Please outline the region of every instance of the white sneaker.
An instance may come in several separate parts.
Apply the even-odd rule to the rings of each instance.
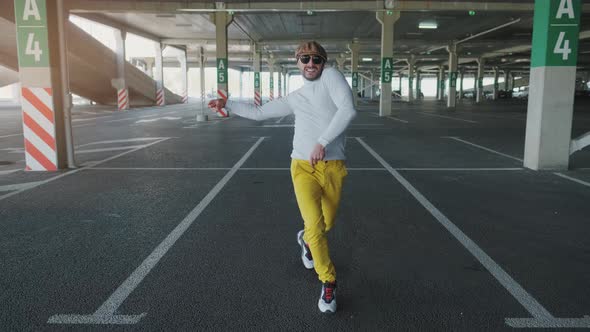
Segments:
[[[320,298],[318,302],[318,307],[322,313],[335,313],[337,308],[336,297],[336,281],[332,282],[327,282],[322,285],[322,289]]]
[[[301,247],[301,256],[303,264],[306,269],[312,269],[314,268],[314,264],[311,252],[308,245],[307,245],[303,239],[304,231],[305,230],[302,230],[298,232],[297,237],[297,241]]]

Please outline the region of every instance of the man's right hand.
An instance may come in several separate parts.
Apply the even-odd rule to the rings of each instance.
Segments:
[[[216,99],[212,100],[208,103],[208,107],[210,108],[221,109],[226,106],[226,102],[224,99],[220,98],[221,99]]]

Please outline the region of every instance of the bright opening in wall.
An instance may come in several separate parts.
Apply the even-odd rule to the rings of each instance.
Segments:
[[[419,29],[437,29],[438,25],[437,26],[437,22],[433,21],[424,21],[419,23]]]

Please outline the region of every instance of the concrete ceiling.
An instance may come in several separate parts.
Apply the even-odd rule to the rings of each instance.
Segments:
[[[360,56],[375,59],[361,64],[363,69],[379,68],[381,27],[375,16],[375,11],[385,10],[381,0],[291,2],[287,1],[257,2],[238,0],[227,1],[224,8],[217,8],[212,1],[117,1],[73,0],[71,12],[113,26],[123,27],[134,33],[170,44],[186,46],[190,62],[197,62],[197,50],[202,47],[209,58],[215,58],[215,26],[209,19],[209,14],[217,10],[232,11],[235,18],[228,28],[230,67],[251,67],[251,43],[257,43],[264,54],[273,53],[279,64],[289,68],[294,68],[293,54],[300,40],[314,39],[322,42],[332,60],[339,55],[349,57],[348,44],[357,38],[361,45]],[[443,47],[452,41],[458,41],[510,22],[515,23],[461,43],[459,52],[464,66],[475,66],[474,59],[480,56],[487,56],[486,64],[493,66],[527,69],[530,56],[530,47],[532,35],[533,0],[513,2],[500,0],[474,1],[412,1],[394,0],[395,9],[401,9],[401,15],[395,26],[394,39],[394,52],[399,59],[411,54],[425,56],[418,61],[419,66],[435,66],[446,63],[447,53]],[[579,67],[590,68],[590,35],[579,42]],[[590,5],[584,4],[580,32],[590,31]],[[417,24],[422,21],[432,21],[438,23],[438,28],[434,30],[419,29]],[[469,9],[475,9],[475,15],[469,15]],[[405,67],[405,62],[399,62],[399,68]]]

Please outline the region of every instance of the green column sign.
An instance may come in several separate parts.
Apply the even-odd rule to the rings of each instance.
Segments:
[[[381,78],[381,82],[384,83],[391,83],[393,74],[393,58],[388,58],[384,57],[383,59],[382,57]]]
[[[259,89],[260,87],[260,74],[259,72],[255,72],[254,75],[254,85],[255,89]]]
[[[481,78],[478,78],[478,87],[481,89],[483,89],[483,77],[479,77]]]
[[[220,84],[226,84],[227,82],[228,69],[227,68],[227,59],[225,58],[218,58],[217,61],[217,83]]]
[[[271,74],[270,79],[269,85],[272,90],[274,87],[274,78]]]
[[[457,76],[458,78],[458,72],[450,72],[450,86],[451,88],[455,88],[456,86]]]
[[[352,86],[353,88],[357,88],[358,86],[358,74],[357,72],[353,72],[352,75]]]
[[[581,11],[581,0],[536,0],[534,10],[533,45],[531,59],[531,67],[556,66],[576,66],[577,61],[579,30]]]
[[[46,4],[45,0],[15,0],[15,16],[17,32],[18,55],[19,67],[49,67],[49,56],[46,17]]]

